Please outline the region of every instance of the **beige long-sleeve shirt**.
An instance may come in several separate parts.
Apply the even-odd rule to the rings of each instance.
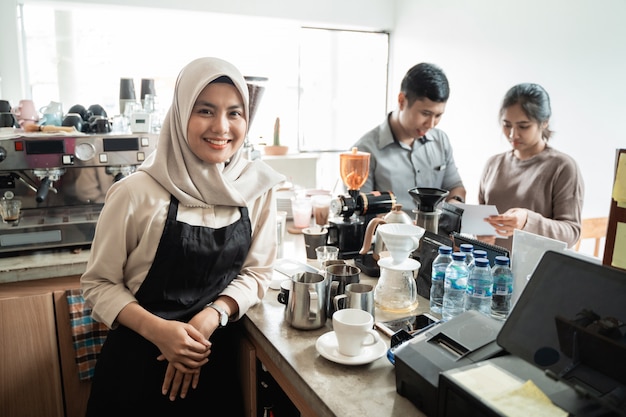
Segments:
[[[582,175],[575,161],[567,155],[548,146],[543,151],[527,160],[521,160],[515,157],[512,150],[491,157],[487,162],[480,182],[478,199],[480,204],[495,205],[500,214],[511,208],[528,208],[528,218],[523,230],[565,242],[570,247],[576,243],[580,235],[582,206],[584,197],[584,185]],[[511,250],[512,239],[497,239],[496,244]]]
[[[93,318],[111,327],[116,327],[115,320],[120,311],[129,303],[136,301],[134,294],[138,291],[152,264],[164,227],[171,195],[148,175],[139,171],[113,185],[106,197],[105,204],[99,218],[86,270],[81,279],[81,285],[86,302],[91,305]],[[229,296],[237,302],[239,309],[237,320],[244,315],[248,309],[263,298],[271,280],[273,263],[276,253],[276,207],[273,191],[270,190],[248,205],[252,231],[252,243],[242,268],[237,276],[221,294]],[[177,220],[190,224],[215,228],[223,227],[239,219],[241,213],[237,207],[215,206],[190,208],[179,204]]]

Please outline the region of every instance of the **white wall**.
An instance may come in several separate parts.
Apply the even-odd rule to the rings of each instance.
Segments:
[[[119,6],[122,14],[125,7],[159,8],[181,10],[192,10],[249,16],[259,16],[290,20],[305,25],[349,29],[380,30],[388,30],[392,28],[395,15],[395,0],[239,0],[235,1],[213,0],[0,0],[0,26],[2,33],[0,40],[0,91],[4,99],[16,102],[24,98],[30,98],[26,82],[21,75],[24,71],[20,68],[25,64],[19,53],[20,34],[18,24],[18,4],[35,4],[68,5],[79,2],[82,6],[89,5],[102,5]],[[137,22],[146,26],[146,33],[149,33],[147,22]],[[232,31],[240,31],[244,28],[234,27]]]
[[[450,135],[470,202],[476,202],[479,177],[486,158],[494,153],[510,149],[499,128],[498,113],[501,100],[508,88],[520,82],[535,82],[541,84],[551,96],[552,112],[551,128],[556,132],[551,142],[552,146],[569,154],[579,163],[587,187],[582,217],[606,216],[609,212],[616,148],[626,147],[626,136],[622,122],[626,119],[626,26],[626,3],[622,0],[526,0],[522,2],[507,0],[449,0],[443,1],[399,0],[396,26],[392,34],[392,55],[391,97],[394,101],[404,72],[415,63],[427,61],[440,65],[448,76],[451,86],[451,96],[440,126]]]
[[[552,145],[574,157],[580,165],[586,184],[586,194],[583,217],[607,216],[613,179],[615,149],[626,145],[621,123],[626,117],[626,58],[624,42],[626,31],[623,20],[626,15],[626,2],[622,0],[527,0],[521,3],[513,0],[449,0],[437,2],[422,0],[320,0],[315,2],[304,0],[241,0],[234,2],[215,0],[65,0],[70,2],[155,7],[168,7],[291,19],[307,24],[318,24],[335,27],[392,30],[390,103],[394,103],[402,76],[409,67],[418,62],[431,61],[442,66],[450,79],[452,94],[440,127],[447,131],[453,142],[456,158],[466,185],[470,202],[475,201],[478,181],[484,162],[489,155],[510,148],[499,131],[497,114],[501,98],[509,87],[520,82],[530,81],[542,84],[551,95],[553,111],[552,127],[556,132]],[[1,0],[0,13],[4,34],[0,42],[0,62],[1,92],[13,102],[23,97],[13,95],[22,81],[16,79],[18,60],[15,44],[19,41],[6,16],[12,14],[18,0]],[[27,2],[52,3],[54,0],[23,0]],[[372,120],[372,127],[381,121]]]

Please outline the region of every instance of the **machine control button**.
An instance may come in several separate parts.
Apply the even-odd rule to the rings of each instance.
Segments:
[[[149,138],[147,137],[141,137],[141,146],[144,147],[149,147]]]
[[[99,159],[100,163],[108,163],[108,157],[106,153],[102,153],[100,154],[99,155]]]
[[[137,155],[137,161],[144,161],[145,159],[145,153],[143,152],[138,152]]]
[[[5,160],[7,156],[7,152],[6,149],[0,146],[0,162],[1,162]]]
[[[63,155],[62,157],[62,161],[63,165],[74,165],[74,160],[73,155]]]

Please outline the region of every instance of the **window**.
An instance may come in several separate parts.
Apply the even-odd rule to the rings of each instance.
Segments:
[[[281,117],[281,143],[300,151],[345,150],[363,134],[381,121],[386,110],[388,51],[388,33],[305,28],[291,21],[210,13],[115,6],[27,4],[23,6],[23,22],[27,73],[25,78],[31,90],[31,97],[40,108],[52,101],[61,101],[65,112],[74,104],[91,105],[100,103],[111,117],[119,112],[119,86],[121,78],[133,78],[138,100],[142,78],[154,78],[159,109],[164,112],[169,107],[177,74],[186,63],[200,56],[217,56],[232,62],[247,76],[264,77],[268,79],[249,133],[249,141],[255,144],[272,141],[275,118]]]
[[[346,150],[364,134],[383,120],[386,110],[388,35],[383,33],[361,32],[302,28],[300,66],[300,150]]]

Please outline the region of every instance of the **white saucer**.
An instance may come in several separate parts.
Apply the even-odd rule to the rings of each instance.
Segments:
[[[381,339],[374,345],[364,347],[362,354],[354,357],[344,355],[338,352],[337,345],[337,339],[334,331],[330,331],[319,337],[316,342],[316,348],[319,354],[330,361],[346,365],[360,365],[369,363],[385,355],[387,348],[385,342]]]

